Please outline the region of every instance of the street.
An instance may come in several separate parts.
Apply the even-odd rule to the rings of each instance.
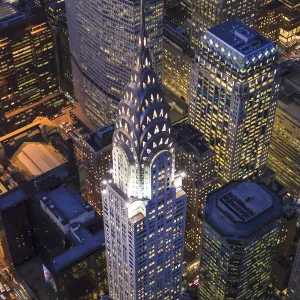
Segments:
[[[16,276],[12,271],[8,269],[4,260],[0,258],[0,300],[5,299],[28,300],[32,299],[31,298],[27,293],[20,280],[17,280]]]

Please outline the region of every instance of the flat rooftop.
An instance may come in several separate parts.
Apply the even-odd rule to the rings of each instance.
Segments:
[[[205,207],[204,220],[223,236],[234,239],[235,238],[246,238],[252,234],[263,228],[268,224],[280,217],[282,213],[282,199],[264,185],[253,182],[239,182],[235,181],[226,185],[215,192],[208,197]]]
[[[183,148],[183,150],[196,156],[200,158],[202,155],[208,151],[211,151],[208,146],[208,145],[205,140],[203,134],[190,124],[175,124],[177,125],[173,125],[173,135],[175,139],[178,146]]]
[[[68,186],[62,186],[58,188],[51,191],[47,193],[42,193],[39,196],[41,200],[56,217],[56,218],[60,220],[63,225],[67,224],[76,218],[85,213],[92,211],[92,207],[84,201],[84,200],[72,187]]]
[[[100,127],[94,132],[88,136],[84,139],[87,144],[91,146],[94,151],[97,152],[108,146],[112,144],[113,135],[115,128],[114,124],[112,125],[108,125],[101,127]]]
[[[262,49],[266,47],[274,45],[274,43],[268,39],[242,23],[236,19],[232,19],[208,30],[207,34],[212,36],[221,42],[227,44],[231,48],[244,56],[248,56],[254,52]]]
[[[85,257],[87,257],[91,254],[98,250],[106,251],[104,249],[105,241],[104,232],[103,228],[94,234],[88,231],[88,229],[81,224],[78,229],[74,232],[81,241],[81,242],[74,246],[70,249],[59,255],[52,260],[49,267],[50,267],[51,271],[60,272],[69,267],[75,264],[81,260]]]
[[[0,197],[0,210],[2,211],[7,209],[22,202],[28,198],[28,194],[26,193],[24,189],[20,188],[16,188],[18,189],[15,189],[10,192],[3,194]]]

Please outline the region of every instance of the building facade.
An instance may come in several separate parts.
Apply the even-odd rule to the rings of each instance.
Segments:
[[[182,99],[187,102],[189,98],[190,74],[192,58],[191,51],[188,50],[189,43],[188,38],[169,25],[165,25],[164,33],[163,62],[163,85],[174,94]]]
[[[233,18],[237,18],[238,19],[245,24],[249,26],[253,26],[256,19],[258,11],[257,7],[259,0],[246,1],[238,0],[239,1],[221,0],[212,1],[204,0],[196,0],[192,1],[191,34],[191,48],[195,51],[200,46],[201,42],[201,36],[209,29],[217,25]]]
[[[276,48],[274,43],[247,27],[237,20],[233,19],[207,31],[203,37],[200,49],[192,68],[189,119],[190,123],[202,133],[209,144],[216,154],[216,167],[221,184],[240,178],[253,178],[261,175],[266,163],[277,103],[279,84],[276,74],[275,61]]]
[[[75,98],[79,100],[89,117],[99,126],[112,123],[116,118],[117,108],[122,96],[123,89],[128,81],[134,62],[132,54],[136,52],[138,45],[139,22],[140,0],[128,1],[102,1],[101,5],[92,0],[85,1],[77,0],[67,0],[66,5],[73,73]],[[146,26],[149,33],[149,46],[154,62],[154,68],[158,75],[158,80],[161,76],[162,60],[163,16],[164,0],[146,1]]]
[[[268,38],[278,44],[279,40],[279,32],[280,26],[282,19],[282,12],[283,6],[282,2],[275,0],[271,0],[269,1],[261,1],[258,8],[259,12],[258,13],[258,17],[255,24],[255,30],[264,36]]]
[[[187,195],[187,209],[185,235],[185,247],[188,251],[193,253],[198,257],[200,254],[201,240],[202,232],[203,212],[206,199],[209,193],[213,192],[217,188],[218,184],[215,169],[215,153],[210,149],[205,141],[203,136],[200,132],[190,125],[184,124],[173,125],[173,133],[176,144],[175,151],[176,161],[175,165],[177,170],[183,171],[183,176],[182,185]]]
[[[281,199],[264,185],[248,182],[231,182],[209,196],[205,206],[199,282],[200,286],[200,300],[243,299],[267,299],[268,286],[275,247],[280,227],[281,207]]]
[[[86,171],[86,197],[88,202],[94,209],[98,214],[102,215],[102,191],[104,188],[106,183],[111,180],[109,174],[110,169],[112,162],[112,141],[114,130],[115,129],[113,125],[108,125],[97,129],[97,131],[91,134],[86,138],[84,139],[83,146],[83,150],[84,154],[83,161]]]
[[[291,300],[298,300],[300,293],[300,287],[299,283],[300,279],[300,244],[298,241],[298,245],[295,258],[294,261],[292,270],[288,286],[288,299]]]
[[[2,17],[0,17],[0,45],[1,61],[0,76],[6,83],[7,97],[0,103],[1,113],[1,119],[7,120],[10,117],[5,115],[13,114],[20,109],[25,115],[20,116],[18,120],[14,120],[15,125],[21,127],[32,121],[30,118],[32,106],[44,100],[45,107],[43,113],[47,113],[47,104],[49,103],[50,111],[53,103],[50,98],[44,98],[49,96],[58,91],[57,77],[53,42],[50,27],[46,24],[46,20],[41,8],[36,5],[31,1],[27,1],[27,5],[23,5],[4,3],[0,4],[0,12]],[[60,103],[56,103],[57,110],[61,107]],[[22,119],[26,119],[26,124],[22,124]]]
[[[300,67],[300,63],[287,64],[281,65],[282,73],[282,83],[280,89],[278,105],[276,109],[276,113],[274,126],[271,139],[270,149],[268,157],[268,165],[275,173],[276,179],[282,184],[288,188],[291,193],[297,197],[300,197],[300,180],[299,176],[300,170],[300,105],[299,101],[300,93],[300,81],[299,77]]]
[[[282,0],[283,5],[282,10],[282,18],[279,35],[279,39],[280,43],[282,46],[287,48],[295,44],[299,41],[300,37],[300,4],[298,0]]]
[[[186,194],[181,190],[180,177],[175,180],[174,157],[174,143],[171,133],[171,125],[168,105],[164,100],[164,95],[154,73],[145,35],[143,1],[141,16],[142,23],[139,50],[136,60],[136,65],[132,72],[130,83],[126,86],[123,99],[120,104],[116,127],[113,138],[113,182],[108,184],[104,191],[103,206],[109,289],[109,294],[112,299],[179,299],[181,294],[181,287],[184,245],[184,236],[186,205]]]

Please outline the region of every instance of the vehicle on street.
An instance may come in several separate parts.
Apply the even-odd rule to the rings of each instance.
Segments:
[[[2,293],[0,296],[2,299],[6,299],[6,295],[5,297]]]
[[[4,286],[6,290],[6,291],[10,291],[10,287],[6,284],[4,284]]]
[[[9,295],[11,299],[15,299],[16,298],[14,294],[13,293],[9,293]]]

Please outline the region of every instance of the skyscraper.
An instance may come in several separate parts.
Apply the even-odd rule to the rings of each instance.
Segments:
[[[283,4],[282,13],[282,17],[279,35],[279,40],[282,45],[283,46],[288,48],[289,47],[295,44],[299,40],[300,28],[300,2],[297,0],[280,0]]]
[[[204,134],[206,140],[215,152],[217,161],[216,168],[222,184],[240,178],[251,178],[261,175],[266,163],[278,96],[279,84],[276,76],[275,59],[276,48],[274,43],[249,28],[237,20],[233,19],[208,30],[202,38],[201,46],[192,67],[189,119],[191,124]]]
[[[296,62],[291,64],[289,62],[281,65],[282,84],[281,84],[280,89],[279,98],[271,140],[270,149],[268,157],[268,166],[275,172],[276,178],[279,182],[288,188],[291,193],[297,197],[300,197],[300,179],[299,175],[300,171],[300,105],[298,100],[300,96],[300,80],[299,76],[300,68],[300,64]]]
[[[239,0],[235,1],[225,0],[217,0],[213,1],[203,0],[194,0],[191,5],[192,7],[192,15],[191,19],[192,23],[191,30],[191,47],[193,50],[197,50],[197,48],[201,43],[201,37],[208,29],[233,18],[237,18],[245,24],[249,26],[253,26],[255,21],[257,17],[258,9],[257,11],[258,0],[245,1]]]
[[[246,299],[266,299],[273,256],[280,226],[281,208],[281,199],[264,185],[250,182],[231,182],[209,196],[206,202],[204,216],[203,234],[200,267],[200,300]]]
[[[113,125],[107,125],[97,129],[97,130],[84,139],[83,145],[83,162],[85,166],[86,178],[86,197],[88,202],[94,209],[98,214],[102,215],[102,191],[106,181],[111,180],[107,178],[111,163],[112,141],[114,130],[115,129]]]
[[[110,296],[114,299],[180,299],[184,244],[184,233],[186,209],[186,196],[180,187],[180,180],[174,174],[174,142],[172,138],[168,104],[164,100],[164,95],[153,70],[144,27],[144,0],[141,0],[141,33],[139,41],[139,49],[135,67],[131,74],[131,79],[124,92],[124,97],[120,105],[113,140],[113,183],[109,183],[104,191],[103,208],[109,289]]]
[[[295,258],[294,260],[293,267],[288,286],[288,292],[287,292],[289,300],[297,300],[299,299],[300,291],[300,287],[299,283],[300,279],[300,244],[298,241],[298,245]]]
[[[7,95],[2,100],[0,104],[0,117],[5,127],[9,123],[10,130],[16,129],[28,124],[35,118],[36,112],[40,115],[54,115],[58,109],[62,107],[65,101],[61,95],[55,93],[58,89],[56,68],[51,30],[47,24],[41,8],[31,1],[25,1],[25,5],[9,3],[0,3],[0,78],[5,81]],[[43,109],[41,113],[41,106]]]
[[[183,173],[182,185],[187,195],[187,210],[186,217],[185,240],[185,247],[191,252],[199,256],[200,252],[202,229],[202,216],[207,195],[216,189],[218,184],[215,168],[215,154],[208,146],[204,138],[202,133],[189,124],[178,124],[173,126],[173,134],[176,141],[175,154],[176,152],[176,169],[181,170]]]
[[[115,120],[118,105],[121,99],[123,90],[130,76],[130,72],[134,65],[133,55],[138,47],[139,19],[140,1],[118,1],[105,0],[98,3],[93,0],[82,1],[78,0],[66,0],[66,6],[72,61],[72,68],[74,80],[75,98],[79,100],[89,117],[98,125],[108,124]],[[146,28],[149,33],[149,48],[154,62],[153,66],[160,80],[161,75],[162,61],[163,15],[164,0],[145,1],[146,16]]]

